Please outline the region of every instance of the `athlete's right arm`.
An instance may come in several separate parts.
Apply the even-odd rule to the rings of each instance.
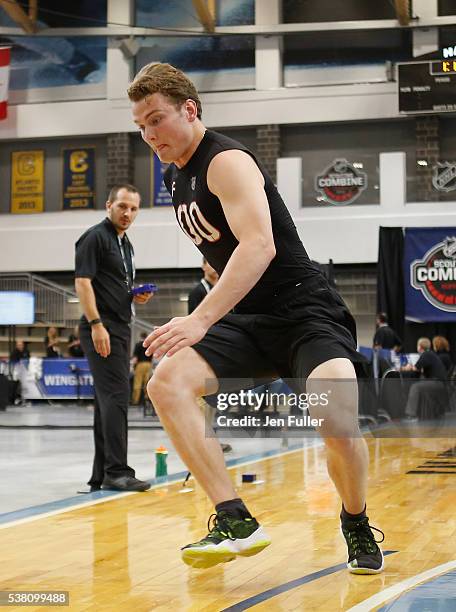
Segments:
[[[193,314],[210,326],[225,315],[244,298],[259,280],[276,254],[269,205],[264,188],[264,178],[255,162],[247,153],[239,150],[227,150],[214,157],[209,166],[207,177],[208,187],[219,199],[228,224],[238,243],[231,255],[216,285],[204,299]]]
[[[238,243],[216,285],[191,314],[185,317],[177,317],[152,332],[144,341],[147,355],[154,355],[158,358],[166,354],[170,357],[182,348],[193,345],[202,339],[211,325],[217,322],[233,308],[255,286],[276,254],[268,200],[264,188],[264,179],[256,164],[248,154],[238,150],[228,150],[216,155],[210,163],[207,176],[208,187],[219,199],[229,226]]]
[[[76,277],[75,282],[75,288],[84,314],[88,321],[101,318],[96,305],[96,300],[92,285],[91,278]],[[92,333],[92,338],[96,352],[103,357],[107,357],[110,353],[110,338],[108,332],[102,323],[93,324],[91,329]]]

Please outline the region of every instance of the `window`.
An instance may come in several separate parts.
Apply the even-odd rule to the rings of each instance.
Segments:
[[[407,157],[407,202],[456,201],[456,118],[440,116],[438,123],[438,134],[435,138],[437,148],[433,160],[425,156],[419,157],[413,154]]]
[[[343,2],[334,2],[334,0],[283,0],[283,19],[285,23],[325,22],[332,21],[370,20],[379,19],[396,19],[394,4],[389,0],[376,0],[376,2],[367,2],[364,0],[346,0]]]
[[[253,89],[255,85],[255,44],[253,36],[204,36],[200,37],[148,37],[142,40],[142,47],[136,57],[136,66],[138,70],[144,65],[152,61],[167,62],[188,73],[200,91]],[[192,3],[188,0],[170,0],[166,2],[152,3],[148,0],[136,0],[136,25],[141,27],[168,28],[175,27],[181,29],[201,26]],[[240,2],[217,2],[217,25],[224,26],[254,24],[254,0],[244,0]]]
[[[380,203],[379,156],[381,152],[400,151],[415,151],[415,135],[414,120],[392,122],[348,123],[339,123],[303,126],[287,126],[282,128],[282,157],[302,157],[302,199],[303,207],[323,207],[343,205],[375,205]]]

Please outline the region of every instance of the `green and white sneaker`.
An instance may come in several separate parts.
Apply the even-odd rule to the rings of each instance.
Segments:
[[[360,520],[356,521],[345,520],[341,522],[341,530],[347,544],[348,550],[348,557],[347,568],[351,573],[360,574],[375,574],[380,573],[383,569],[383,554],[378,544],[384,541],[384,533],[380,530],[369,525],[369,520],[367,516]],[[382,539],[378,541],[375,538],[372,529],[382,534]]]
[[[208,568],[217,564],[232,561],[238,556],[252,556],[260,552],[270,544],[270,539],[264,530],[254,518],[248,518],[240,519],[233,517],[222,511],[209,517],[208,524],[208,535],[199,541],[188,545],[182,548],[182,559],[186,564],[196,568]]]

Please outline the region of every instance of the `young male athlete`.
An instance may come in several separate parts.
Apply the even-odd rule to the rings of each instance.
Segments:
[[[269,176],[252,154],[241,144],[206,128],[201,121],[201,103],[194,85],[181,71],[167,64],[148,64],[136,75],[128,90],[133,116],[144,140],[163,162],[169,163],[164,182],[172,196],[177,220],[184,233],[190,238],[221,277],[215,287],[189,316],[175,318],[151,333],[145,341],[148,355],[164,356],[148,385],[148,391],[165,429],[183,460],[215,505],[216,517],[206,537],[181,549],[184,562],[202,568],[258,553],[271,543],[268,536],[237,495],[228,474],[218,440],[205,436],[205,422],[196,398],[222,390],[227,380],[238,378],[306,380],[307,390],[334,392],[320,432],[326,444],[328,470],[342,500],[341,522],[348,549],[348,569],[355,573],[379,573],[383,567],[383,557],[370,528],[365,506],[369,452],[357,426],[357,405],[355,324],[342,299],[310,261],[289,213]]]

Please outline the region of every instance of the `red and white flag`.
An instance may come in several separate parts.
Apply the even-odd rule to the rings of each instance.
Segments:
[[[0,120],[6,119],[7,115],[8,86],[9,82],[10,60],[10,47],[0,47]]]

